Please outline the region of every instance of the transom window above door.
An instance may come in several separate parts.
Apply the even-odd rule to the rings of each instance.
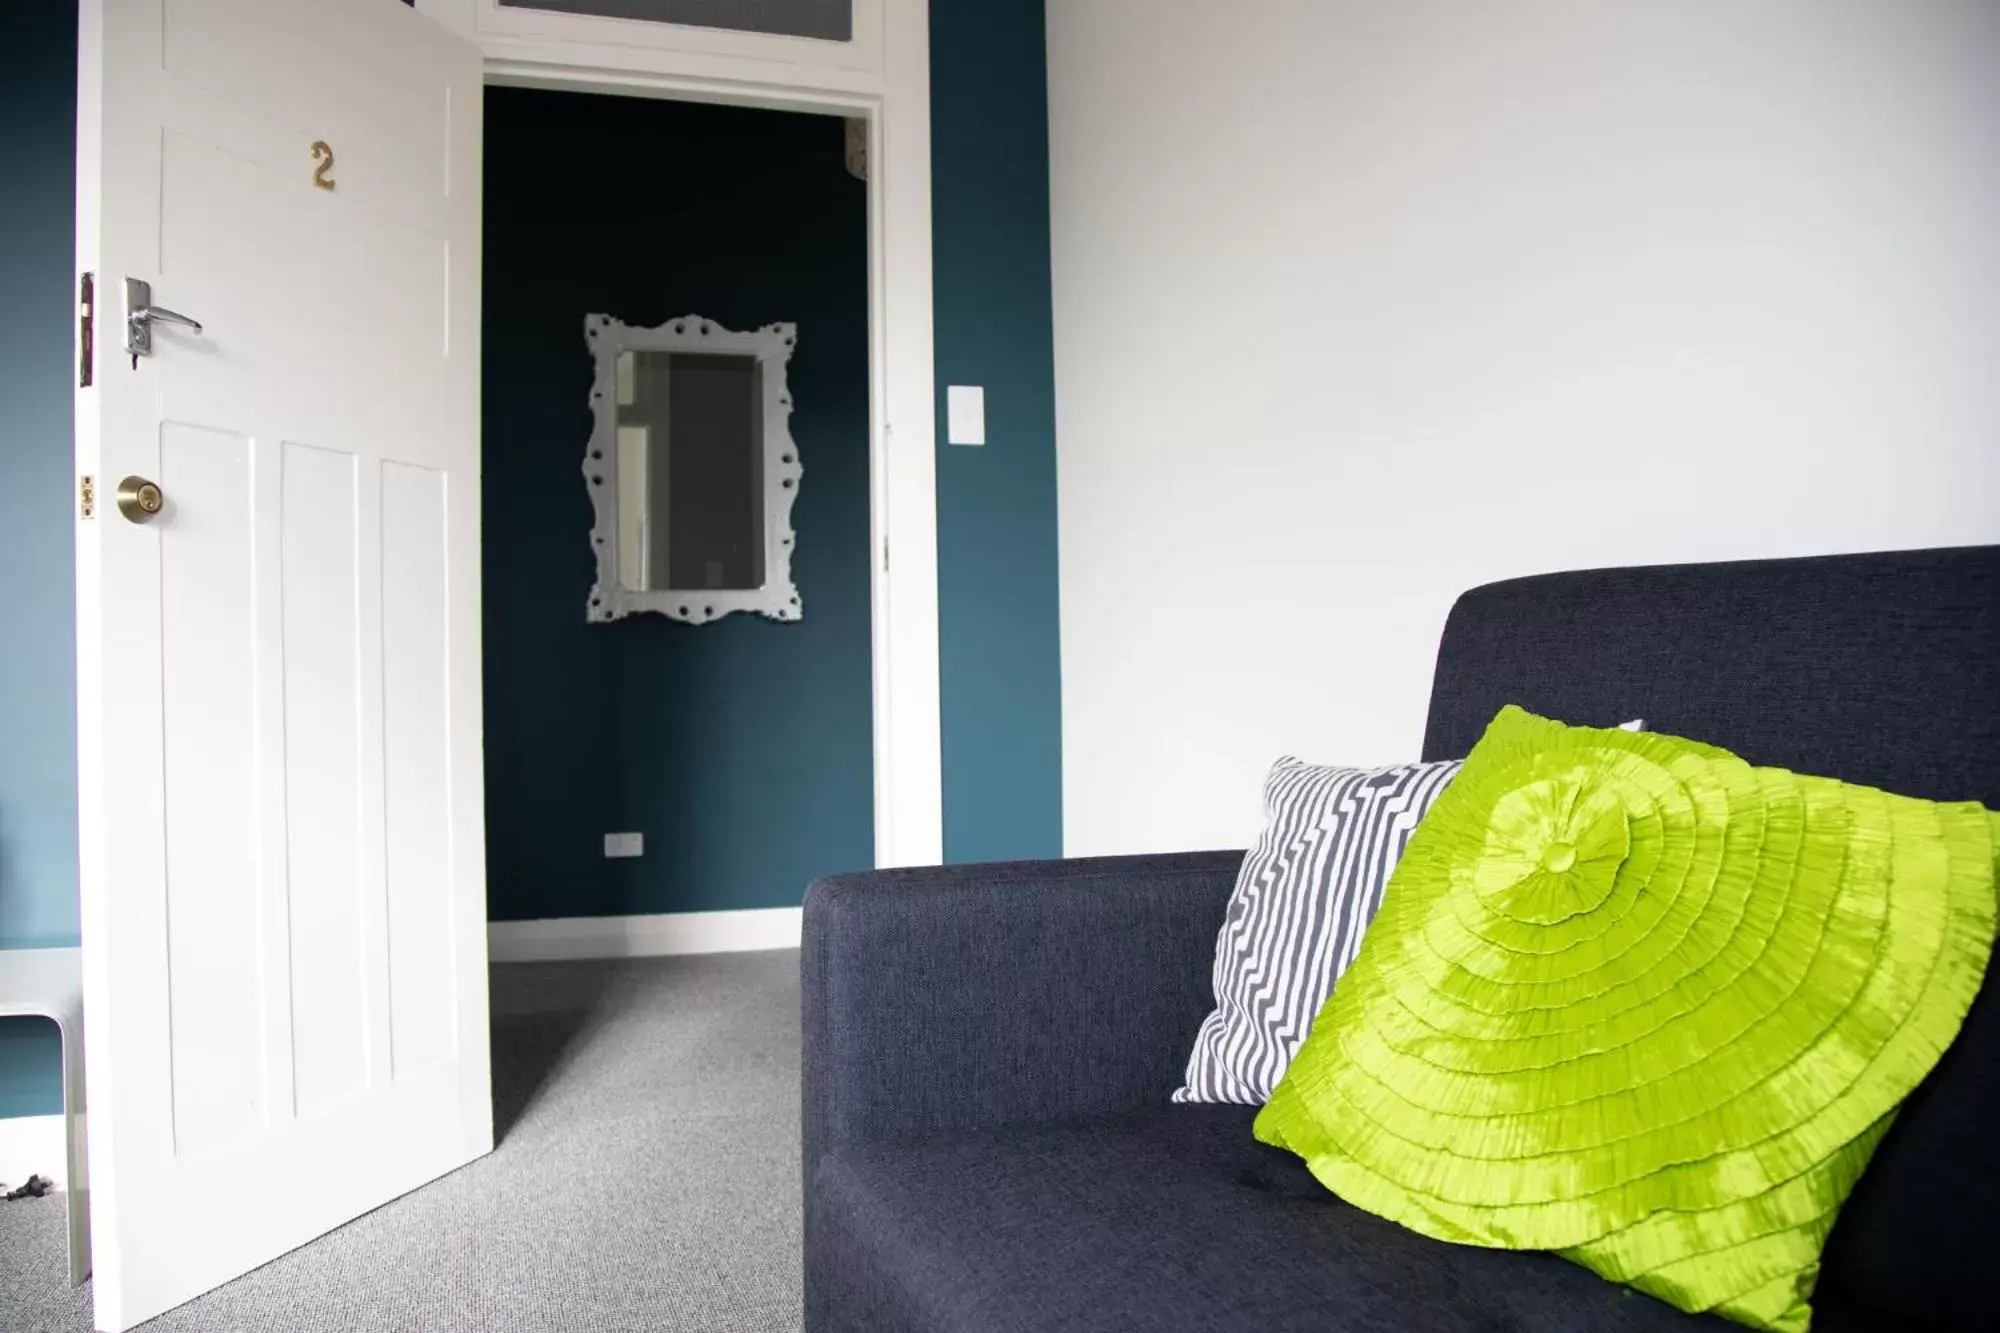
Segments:
[[[853,37],[853,0],[498,0],[502,7],[829,40],[847,42]]]

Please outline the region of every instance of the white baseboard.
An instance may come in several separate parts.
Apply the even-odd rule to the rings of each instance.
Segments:
[[[56,1115],[0,1118],[0,1180],[11,1189],[23,1184],[32,1173],[51,1179],[57,1188],[67,1188],[66,1116]]]
[[[495,963],[513,962],[666,956],[798,948],[802,934],[802,907],[787,907],[606,917],[565,918],[489,923],[489,959]]]

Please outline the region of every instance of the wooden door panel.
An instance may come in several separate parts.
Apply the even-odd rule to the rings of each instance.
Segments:
[[[169,1002],[166,1017],[171,1053],[169,1070],[175,1157],[190,1166],[257,1132],[265,1124],[263,1033],[266,1017],[258,923],[261,914],[256,821],[255,611],[253,549],[253,442],[238,433],[214,426],[175,421],[162,424],[158,477],[171,506],[156,522],[173,525],[173,541],[161,543],[159,664],[164,715],[165,946]]]
[[[369,991],[361,813],[366,787],[362,763],[362,673],[358,552],[360,459],[344,450],[287,442],[281,446],[276,546],[283,600],[278,633],[282,666],[283,878],[290,964],[291,1030],[291,1095],[297,1114],[304,1117],[337,1105],[369,1088],[369,1011],[384,998]]]
[[[449,726],[451,707],[446,476],[432,469],[388,461],[381,468],[381,538],[388,944],[393,1005],[392,1063],[399,1080],[455,1055],[456,1016],[451,978],[455,965],[453,903],[442,889],[451,883],[452,825]]]

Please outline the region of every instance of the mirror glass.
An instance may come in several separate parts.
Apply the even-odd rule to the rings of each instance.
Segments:
[[[626,350],[617,359],[617,427],[619,487],[619,579],[626,589],[750,590],[765,583],[760,367],[755,356]]]

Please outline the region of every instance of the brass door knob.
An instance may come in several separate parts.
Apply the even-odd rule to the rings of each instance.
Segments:
[[[126,477],[120,482],[116,496],[118,508],[128,520],[137,523],[148,522],[162,511],[165,497],[158,484],[135,475]]]

